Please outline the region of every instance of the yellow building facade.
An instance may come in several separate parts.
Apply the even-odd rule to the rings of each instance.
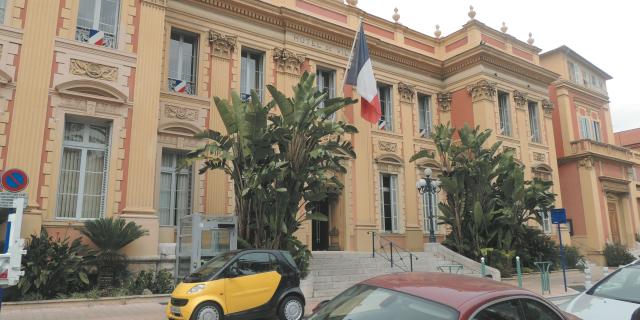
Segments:
[[[553,133],[563,98],[550,97],[550,89],[566,74],[560,69],[545,65],[531,38],[524,42],[475,20],[475,11],[468,12],[469,20],[461,29],[442,38],[439,29],[433,37],[357,9],[356,1],[286,0],[50,0],[46,1],[0,0],[4,7],[4,22],[0,27],[0,152],[2,169],[21,168],[29,174],[28,205],[22,232],[24,237],[44,227],[54,236],[77,236],[84,220],[115,215],[142,225],[150,234],[128,246],[125,251],[134,258],[158,258],[160,245],[175,243],[176,220],[191,211],[212,215],[232,214],[234,204],[232,182],[221,171],[198,175],[196,170],[181,168],[178,164],[185,153],[198,145],[192,134],[206,128],[224,130],[212,97],[228,98],[233,90],[242,95],[257,89],[264,103],[271,100],[264,86],[271,84],[288,93],[304,71],[317,74],[318,87],[334,96],[357,96],[354,90],[343,91],[342,84],[354,36],[362,16],[387,124],[382,130],[361,119],[359,107],[350,106],[335,116],[358,127],[360,133],[349,137],[359,157],[347,163],[348,172],[342,176],[346,188],[338,200],[324,204],[329,213],[328,223],[306,222],[297,236],[315,250],[371,250],[371,231],[380,232],[406,248],[421,251],[428,235],[425,207],[415,185],[425,167],[440,172],[436,161],[408,162],[412,154],[423,149],[436,150],[429,134],[437,123],[467,124],[493,130],[492,142],[501,140],[503,147],[513,149],[519,161],[526,167],[526,179],[537,177],[553,181],[559,208],[565,201],[557,153],[574,145],[575,136]],[[598,177],[591,175],[582,189],[597,192]],[[639,230],[638,214],[623,221],[626,228]],[[608,121],[606,135],[612,135],[608,110],[602,121]],[[436,232],[442,240],[446,231],[441,225]],[[544,229],[553,235],[549,220],[545,220]],[[629,213],[638,208],[635,204],[628,204]],[[638,196],[632,189],[627,198]],[[636,160],[638,154],[627,153]]]

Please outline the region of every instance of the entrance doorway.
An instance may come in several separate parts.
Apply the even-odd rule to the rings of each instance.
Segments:
[[[610,201],[607,202],[608,208],[608,214],[611,232],[611,237],[613,242],[616,243],[621,243],[619,224],[618,219],[618,215],[616,202]]]
[[[329,221],[324,221],[312,220],[312,251],[325,251],[329,249]],[[331,215],[329,201],[325,200],[316,204],[316,208],[317,212],[324,213],[329,219]]]

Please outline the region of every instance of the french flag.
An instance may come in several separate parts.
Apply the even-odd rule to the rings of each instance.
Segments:
[[[104,44],[105,35],[103,31],[90,29],[90,31],[88,43],[94,45],[103,46]]]
[[[361,114],[363,118],[371,123],[380,125],[381,111],[381,106],[378,94],[377,86],[372,67],[372,62],[370,58],[363,26],[361,22],[359,33],[356,36],[355,42],[352,50],[350,64],[348,67],[345,83],[357,87],[357,92],[361,98]],[[383,122],[382,124],[383,128],[387,124]]]
[[[180,80],[176,80],[176,84],[173,89],[175,92],[184,93],[186,90],[186,81]]]

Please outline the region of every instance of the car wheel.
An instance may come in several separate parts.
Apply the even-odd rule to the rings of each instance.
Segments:
[[[294,295],[290,295],[285,298],[280,305],[278,312],[278,320],[299,320],[303,318],[304,312],[304,303],[302,299]]]
[[[222,320],[223,316],[220,308],[214,303],[206,302],[199,305],[196,309],[192,315],[190,319],[193,320]]]

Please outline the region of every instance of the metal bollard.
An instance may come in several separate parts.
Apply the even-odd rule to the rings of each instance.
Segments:
[[[607,267],[603,267],[603,279],[608,276],[609,270],[609,268]]]
[[[485,277],[486,273],[485,262],[485,258],[483,257],[481,257],[481,276],[484,277]]]
[[[519,256],[516,256],[516,265],[517,277],[518,285],[521,289],[522,287],[522,274],[520,258]]]
[[[585,281],[584,286],[585,284],[585,290],[587,290],[591,288],[592,284],[592,277],[590,264],[587,264],[587,265],[584,271],[585,275]]]

